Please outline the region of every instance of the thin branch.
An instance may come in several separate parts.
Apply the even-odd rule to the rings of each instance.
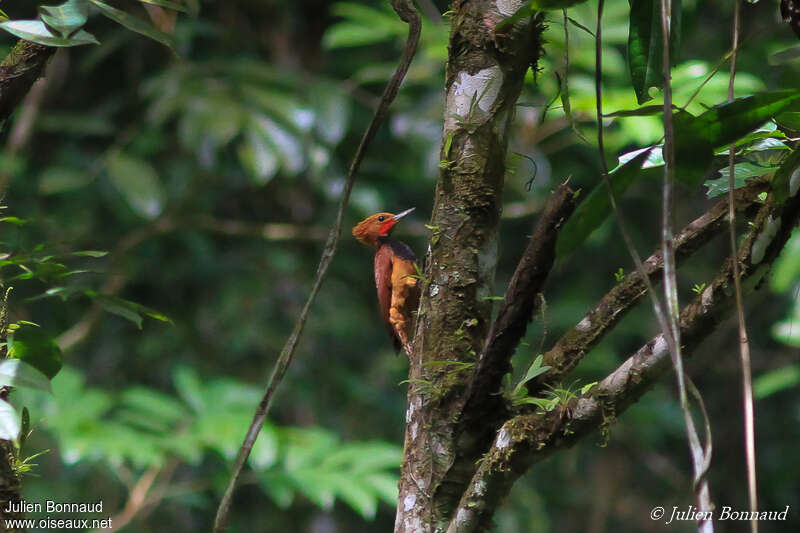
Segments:
[[[754,414],[750,350],[745,317],[738,261],[733,261],[733,267],[734,285],[739,342],[742,379],[745,443],[749,504],[752,517],[758,510],[756,468]],[[728,91],[728,100],[732,101],[734,97],[734,86],[737,64],[740,27],[740,0],[734,0],[734,14],[732,26],[732,44],[731,67]],[[729,197],[733,198],[735,185],[735,143],[729,146]],[[735,209],[729,209],[729,232],[731,252],[733,257],[738,257],[736,238],[735,220]],[[758,533],[758,523],[757,519],[750,519],[750,533]]]
[[[364,134],[351,164],[339,204],[336,218],[323,251],[311,291],[292,332],[282,350],[266,388],[264,395],[255,412],[253,420],[248,430],[234,464],[231,478],[218,508],[213,531],[217,533],[225,530],[236,483],[243,469],[251,450],[266,419],[275,390],[280,384],[290,364],[314,301],[337,249],[345,209],[359,168],[368,147],[388,112],[389,107],[393,101],[406,74],[416,51],[421,29],[421,20],[412,3],[408,0],[391,0],[392,7],[401,19],[409,25],[409,31],[405,47],[397,69],[383,92],[381,102]]]
[[[622,319],[640,300],[648,290],[640,271],[633,271],[601,298],[597,304],[572,328],[563,334],[544,356],[542,364],[552,368],[528,383],[528,395],[536,397],[549,386],[563,381],[566,376],[598,342],[616,326]],[[726,218],[729,214],[730,200],[726,196],[705,213],[683,228],[673,241],[678,264],[692,256],[714,238],[724,232]],[[758,195],[770,188],[767,182],[756,182],[736,190],[733,208],[747,213],[759,206]],[[663,254],[657,251],[643,262],[644,272],[651,282],[656,282],[663,272]]]
[[[502,306],[491,328],[466,394],[465,423],[471,423],[484,416],[485,409],[498,410],[491,398],[501,400],[496,394],[500,389],[503,377],[510,369],[510,360],[520,341],[524,337],[528,324],[539,309],[540,299],[536,297],[541,291],[555,260],[555,246],[559,229],[575,208],[574,191],[562,183],[551,196],[543,212],[537,220],[536,227],[508,285]]]
[[[604,431],[631,405],[635,402],[669,371],[671,355],[663,332],[642,347],[588,393],[568,405],[547,413],[520,415],[506,422],[498,433],[490,450],[481,462],[451,519],[447,533],[473,533],[487,527],[496,508],[516,480],[531,466],[558,450],[572,445],[582,438],[599,430]],[[770,267],[790,237],[800,218],[800,198],[796,195],[784,206],[768,204],[761,208],[737,258],[742,267],[743,287],[746,294],[754,291],[762,284]],[[712,283],[684,307],[680,319],[680,329],[685,355],[690,356],[697,348],[731,313],[733,300],[732,289],[733,281],[732,262],[730,257],[723,265]]]
[[[698,508],[705,518],[699,519],[699,530],[705,533],[713,533],[713,508],[706,473],[709,466],[711,453],[711,436],[709,431],[706,435],[706,446],[701,446],[700,441],[690,409],[684,372],[679,320],[680,311],[678,298],[677,277],[672,226],[675,158],[671,79],[671,61],[670,52],[672,17],[672,0],[661,0],[662,62],[664,81],[664,92],[663,117],[665,137],[663,151],[665,164],[662,198],[662,244],[664,260],[663,277],[667,314],[669,321],[668,328],[662,328],[666,338],[671,338],[669,349],[675,371],[680,405],[683,413],[693,465],[695,490],[697,495]],[[710,425],[706,418],[705,425]]]

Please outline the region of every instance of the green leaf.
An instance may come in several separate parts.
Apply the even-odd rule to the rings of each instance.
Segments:
[[[72,255],[79,256],[86,256],[96,258],[107,256],[109,252],[105,251],[89,250],[80,251],[72,252]]]
[[[364,518],[370,520],[374,518],[377,510],[377,498],[373,491],[369,490],[369,486],[364,486],[360,479],[351,475],[336,475],[337,483],[337,495]]]
[[[44,195],[55,194],[72,190],[82,187],[91,182],[92,177],[85,172],[59,166],[52,166],[43,171],[39,179],[39,192]]]
[[[778,124],[787,129],[795,131],[800,131],[800,112],[783,112],[776,115],[775,119]]]
[[[800,59],[800,45],[797,45],[769,54],[768,61],[770,65],[780,65],[796,61]]]
[[[734,164],[734,176],[735,190],[746,185],[747,180],[761,177],[778,169],[778,167],[767,165],[762,165],[748,161]],[[719,172],[723,176],[717,179],[707,180],[704,185],[708,188],[707,197],[710,198],[726,194],[729,190],[729,169],[726,165]]]
[[[800,348],[800,302],[791,314],[785,320],[775,324],[772,329],[772,334],[775,339],[789,346]]]
[[[52,393],[50,381],[44,374],[32,366],[19,359],[6,359],[0,362],[0,386],[22,387],[41,390]]]
[[[107,169],[110,180],[134,211],[146,218],[153,219],[160,215],[163,210],[166,194],[154,168],[144,160],[127,155],[121,152],[116,152],[108,158]]]
[[[783,203],[790,195],[797,194],[800,184],[800,149],[795,149],[781,165],[776,172],[771,182],[771,187],[777,203]]]
[[[793,364],[788,366],[770,371],[757,377],[753,382],[753,394],[757,399],[761,399],[786,389],[797,386],[800,382],[800,365]]]
[[[13,216],[9,216],[7,217],[0,217],[0,223],[5,222],[17,226],[21,226],[25,225],[29,221]]]
[[[13,406],[5,400],[0,400],[0,440],[5,440],[14,441],[18,439],[21,430],[19,417]]]
[[[84,30],[80,30],[70,37],[62,37],[53,34],[41,20],[12,20],[0,23],[0,28],[22,39],[47,46],[58,47],[67,47],[91,44],[99,44],[95,37]]]
[[[321,140],[332,146],[340,142],[345,135],[351,110],[351,101],[347,94],[334,84],[317,83],[312,86],[310,97],[315,107],[315,112],[314,130]]]
[[[616,117],[650,116],[658,115],[662,115],[664,109],[663,105],[658,104],[656,105],[651,105],[643,106],[635,109],[623,110],[605,114],[602,116],[607,118]],[[678,109],[677,106],[673,106],[673,109]]]
[[[639,105],[651,99],[649,92],[650,87],[664,88],[663,66],[663,38],[661,28],[660,0],[629,0],[630,6],[628,50],[628,63],[635,92]],[[676,64],[680,40],[682,2],[678,0],[672,0],[672,25],[670,39],[670,57],[672,64]]]
[[[40,17],[45,24],[50,28],[61,34],[62,37],[68,37],[84,26],[87,20],[89,9],[88,0],[69,0],[58,6],[40,6]]]
[[[594,230],[598,228],[611,212],[611,206],[605,183],[600,182],[577,207],[575,211],[566,222],[558,236],[556,247],[556,257],[565,257],[581,244]],[[622,195],[640,174],[643,164],[648,158],[653,148],[651,147],[638,153],[629,161],[618,167],[608,175],[615,197]]]
[[[552,367],[548,366],[542,366],[543,356],[542,354],[539,354],[534,361],[529,367],[524,377],[518,384],[516,388],[519,389],[523,386],[528,382],[538,376],[548,371]]]
[[[153,5],[162,7],[176,11],[183,12],[188,12],[187,8],[179,2],[170,0],[138,0],[139,2]]]
[[[675,115],[677,133],[686,137],[688,141],[701,141],[711,145],[716,148],[730,144],[754,130],[791,105],[797,103],[800,98],[800,92],[796,90],[783,90],[779,91],[764,92],[740,98],[715,106],[695,118],[688,113]]]
[[[9,337],[9,356],[23,361],[51,379],[56,376],[63,366],[63,356],[61,350],[51,337],[38,327],[23,327],[13,332]]]
[[[676,179],[691,187],[699,185],[705,177],[713,159],[715,149],[731,144],[754,130],[774,116],[800,100],[800,92],[793,90],[785,91],[765,92],[741,98],[716,106],[696,117],[682,111],[674,114],[676,166]]]
[[[88,290],[84,292],[107,311],[127,319],[136,324],[139,329],[142,329],[143,315],[164,322],[173,322],[165,315],[155,310],[134,302],[117,297],[108,295],[99,294],[92,290]]]
[[[783,251],[777,259],[772,269],[770,284],[772,291],[777,292],[785,292],[790,290],[800,279],[800,230],[796,229],[795,230]]]
[[[103,15],[132,31],[143,35],[163,44],[174,51],[175,49],[174,42],[172,36],[158,30],[148,22],[126,12],[113,7],[99,0],[90,0],[94,6],[96,6]]]
[[[258,185],[263,185],[269,182],[276,174],[279,168],[279,164],[278,157],[275,152],[274,147],[267,137],[258,129],[250,127],[245,135],[243,143],[239,145],[237,152],[240,160],[253,182]]]

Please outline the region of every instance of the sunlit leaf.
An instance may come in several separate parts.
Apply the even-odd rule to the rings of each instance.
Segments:
[[[335,145],[342,139],[346,132],[350,113],[350,100],[344,92],[336,86],[323,84],[315,84],[311,91],[310,99],[314,104],[317,111],[314,124],[314,130],[323,141],[331,145]]]
[[[676,168],[676,179],[689,186],[696,186],[703,182],[714,156],[714,149],[733,143],[762,125],[769,119],[797,102],[800,98],[800,92],[794,90],[767,92],[741,98],[716,106],[696,117],[686,112],[674,113]]]
[[[734,164],[734,177],[735,189],[745,186],[748,180],[758,178],[775,171],[778,167],[767,165],[761,165],[748,161]],[[720,169],[721,178],[707,180],[704,185],[708,188],[706,197],[710,198],[725,194],[729,191],[729,167],[726,166]]]
[[[50,381],[44,374],[32,366],[19,359],[6,359],[0,362],[0,386],[23,387],[41,390],[48,392],[52,392]]]
[[[127,155],[122,152],[117,152],[109,157],[107,164],[108,176],[115,187],[135,212],[151,220],[161,214],[166,195],[160,180],[154,168],[144,160]]]
[[[0,400],[0,439],[12,441],[16,440],[19,436],[21,427],[19,417],[13,406],[5,400]]]
[[[91,44],[99,44],[95,37],[84,30],[80,30],[70,37],[64,37],[53,34],[41,20],[11,20],[0,23],[0,28],[20,38],[43,45],[57,47],[67,47]]]
[[[0,223],[8,223],[17,226],[22,226],[28,223],[28,221],[15,216],[8,216],[6,217],[0,217]]]
[[[791,290],[800,280],[800,228],[795,230],[781,254],[776,260],[772,269],[770,283],[771,289],[775,292],[785,292]]]
[[[238,146],[238,154],[241,162],[254,182],[259,185],[263,185],[270,181],[275,175],[279,168],[279,162],[273,145],[260,129],[254,128],[250,128],[246,134],[243,143]]]
[[[68,37],[86,24],[89,11],[89,5],[88,0],[68,0],[62,4],[55,6],[40,6],[40,17],[45,24],[49,27],[60,33],[62,37]]]
[[[565,257],[581,244],[611,213],[611,205],[605,183],[600,182],[577,207],[575,211],[569,218],[559,233],[556,248],[557,257]],[[613,193],[618,197],[624,193],[640,174],[643,164],[650,154],[650,149],[646,149],[629,161],[609,174]]]
[[[780,368],[764,373],[753,380],[753,393],[756,398],[760,399],[765,398],[783,390],[797,386],[800,382],[800,365],[793,364],[788,366]]]

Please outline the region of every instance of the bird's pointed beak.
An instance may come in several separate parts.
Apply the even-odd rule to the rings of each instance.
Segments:
[[[393,220],[397,221],[409,214],[415,210],[415,206],[411,208],[406,210],[400,213],[393,216]]]

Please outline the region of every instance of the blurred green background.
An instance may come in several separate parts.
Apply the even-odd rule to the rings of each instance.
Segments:
[[[349,162],[405,39],[406,27],[383,1],[190,0],[173,29],[178,57],[161,45],[96,16],[86,26],[102,44],[59,50],[41,81],[7,125],[0,141],[0,168],[10,180],[5,213],[28,223],[0,225],[4,253],[63,254],[78,250],[109,251],[101,257],[68,255],[66,271],[18,277],[20,270],[3,269],[12,320],[35,321],[64,348],[66,367],[53,381],[54,395],[15,391],[12,402],[30,409],[33,432],[23,447],[23,457],[47,450],[22,482],[27,500],[104,501],[104,511],[131,532],[208,530],[232,462],[275,359],[306,297]],[[391,530],[403,432],[407,361],[395,355],[377,316],[370,251],[350,238],[348,228],[370,213],[418,208],[394,233],[423,256],[439,156],[448,23],[446,1],[419,0],[425,18],[421,48],[388,119],[365,160],[348,209],[342,244],[235,500],[230,531],[366,532]],[[649,520],[651,507],[691,504],[691,470],[681,415],[670,383],[662,383],[615,423],[607,440],[598,435],[534,468],[517,485],[496,520],[501,532],[691,531],[691,523],[664,525]],[[564,68],[565,30],[560,12],[552,12],[539,73],[530,73],[517,107],[509,155],[496,294],[502,294],[537,213],[552,187],[569,176],[574,187],[592,188],[600,179],[594,132],[593,37],[569,23],[569,91],[573,121],[562,112],[555,72]],[[800,465],[796,452],[800,431],[800,235],[795,235],[765,287],[747,303],[757,397],[756,410],[760,506],[766,510],[792,506],[787,523],[761,523],[762,531],[792,531],[800,527]],[[710,478],[715,503],[744,510],[746,502],[739,367],[735,328],[728,322],[703,345],[689,367],[710,412],[715,446]],[[570,326],[632,265],[615,227],[607,222],[570,258],[557,266],[548,284],[546,312],[515,357],[517,373]],[[798,42],[779,16],[778,2],[744,3],[737,97],[757,90],[800,87],[800,63],[774,54]],[[730,47],[731,1],[683,1],[683,42],[674,76],[675,102],[682,106]],[[608,2],[604,20],[605,112],[637,107],[625,60],[628,2]],[[580,384],[599,380],[657,331],[646,301],[627,317],[574,373]],[[621,200],[640,252],[649,255],[657,243],[660,219],[659,183],[644,181]],[[662,134],[658,117],[608,119],[606,149],[612,168],[618,155],[656,142]],[[727,253],[727,237],[713,242],[680,270],[682,300],[690,299],[693,286],[707,282]],[[689,106],[694,113],[726,99],[728,71],[725,63]],[[680,227],[701,214],[714,200],[681,188],[676,218]],[[35,17],[35,2],[3,2],[2,9],[13,18]],[[569,10],[576,22],[594,28],[596,1]],[[171,318],[169,325],[116,298],[139,303]],[[744,524],[719,523],[718,531],[743,531]],[[134,13],[144,14],[137,2],[120,2]],[[4,53],[15,39],[1,35]]]

